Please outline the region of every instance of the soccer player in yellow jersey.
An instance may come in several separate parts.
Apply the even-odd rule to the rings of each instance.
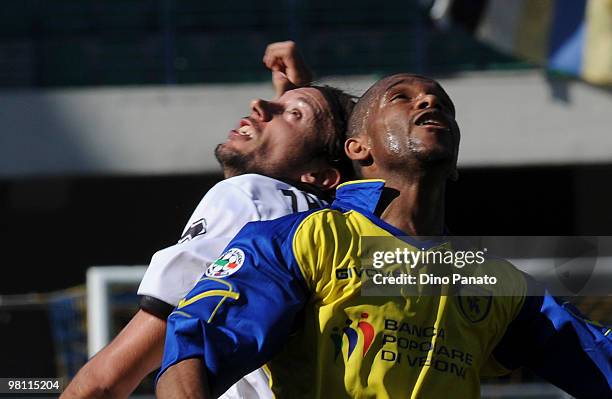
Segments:
[[[610,330],[585,321],[506,261],[487,258],[481,263],[460,270],[474,277],[493,277],[499,283],[467,295],[456,295],[443,283],[435,293],[414,292],[379,296],[362,295],[372,270],[372,254],[382,248],[375,243],[416,251],[455,251],[455,243],[425,236],[444,236],[444,203],[446,180],[455,177],[460,134],[451,99],[437,82],[417,75],[399,74],[380,80],[361,97],[352,114],[345,149],[364,179],[339,186],[334,203],[328,208],[291,215],[273,221],[248,223],[169,317],[164,356],[157,388],[159,398],[194,398],[215,397],[243,375],[267,362],[276,398],[479,398],[481,376],[505,374],[514,368],[525,366],[578,398],[610,398],[612,382]]]

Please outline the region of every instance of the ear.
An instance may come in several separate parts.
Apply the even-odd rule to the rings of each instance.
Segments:
[[[457,168],[454,168],[449,177],[450,180],[453,181],[457,181],[459,178],[459,173]]]
[[[329,167],[313,172],[309,172],[305,173],[300,176],[300,181],[306,183],[313,185],[317,187],[322,190],[328,190],[333,189],[340,183],[341,179],[341,175],[338,169]]]
[[[371,153],[370,155],[371,148],[363,142],[366,138],[363,136],[357,136],[348,138],[345,143],[345,152],[349,159],[363,163],[371,158]]]

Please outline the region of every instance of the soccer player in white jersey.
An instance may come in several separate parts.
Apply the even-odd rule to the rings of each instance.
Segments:
[[[263,61],[272,71],[277,97],[274,101],[252,100],[250,115],[240,120],[235,129],[230,131],[227,141],[216,148],[215,153],[227,178],[208,191],[189,220],[178,243],[155,253],[138,291],[141,298],[141,308],[120,334],[81,369],[60,398],[125,398],[134,390],[145,376],[160,366],[167,316],[183,297],[196,283],[208,266],[241,228],[249,221],[272,219],[321,206],[324,200],[316,195],[334,189],[351,170],[349,162],[343,155],[344,134],[348,117],[353,105],[351,97],[335,89],[327,87],[295,87],[310,82],[310,73],[292,41],[269,44]],[[224,398],[272,398],[263,370],[256,370],[228,390]]]

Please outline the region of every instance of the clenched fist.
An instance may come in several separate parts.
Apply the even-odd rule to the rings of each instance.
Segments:
[[[264,64],[272,71],[272,80],[276,93],[277,97],[281,96],[285,91],[309,84],[312,79],[312,73],[310,69],[306,64],[294,41],[290,41],[270,43],[267,47],[263,59]]]

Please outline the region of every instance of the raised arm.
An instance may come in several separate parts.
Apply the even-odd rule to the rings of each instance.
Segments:
[[[313,75],[296,45],[294,41],[286,41],[273,43],[267,46],[263,59],[264,64],[272,71],[272,82],[276,92],[276,96],[279,97],[285,92],[292,89],[310,84],[312,80]]]

